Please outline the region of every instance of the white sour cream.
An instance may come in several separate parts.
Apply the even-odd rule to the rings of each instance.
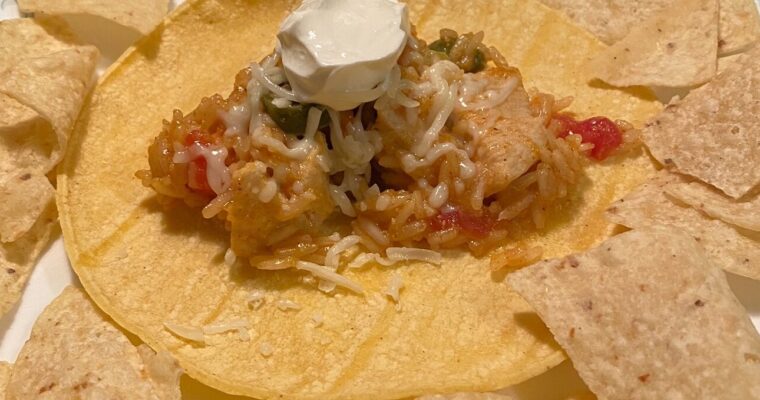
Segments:
[[[284,21],[278,34],[278,50],[281,54],[285,73],[295,94],[299,101],[322,104],[339,111],[352,109],[363,103],[377,99],[384,92],[380,85],[386,80],[404,48],[409,34],[410,27],[406,5],[395,0],[304,0],[301,6]]]

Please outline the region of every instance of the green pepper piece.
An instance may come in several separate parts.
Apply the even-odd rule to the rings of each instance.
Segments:
[[[309,110],[315,105],[292,102],[287,106],[280,108],[273,103],[274,95],[270,92],[261,96],[261,100],[267,113],[284,132],[291,134],[299,135],[305,133],[308,117]],[[320,129],[329,126],[330,119],[327,113],[323,111],[319,124]]]
[[[484,54],[480,49],[476,49],[474,55],[474,59],[470,68],[466,68],[464,72],[470,72],[474,73],[479,72],[485,69],[487,63],[486,58]]]

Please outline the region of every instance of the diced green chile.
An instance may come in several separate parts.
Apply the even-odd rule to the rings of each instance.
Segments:
[[[474,58],[472,62],[465,65],[459,60],[451,60],[450,57],[450,51],[456,43],[456,39],[453,40],[442,38],[431,43],[428,48],[436,53],[445,54],[446,58],[456,63],[458,65],[467,73],[474,73],[482,71],[486,68],[487,61],[484,53],[480,49],[476,49],[474,53]]]
[[[282,108],[277,106],[273,103],[274,97],[273,93],[267,93],[261,96],[261,100],[267,113],[284,132],[297,135],[305,133],[308,118],[309,110],[315,105],[292,102],[287,106]],[[329,117],[327,113],[323,111],[319,124],[320,129],[329,126]]]

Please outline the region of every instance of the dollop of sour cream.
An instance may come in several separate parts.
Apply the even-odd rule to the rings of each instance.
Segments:
[[[323,104],[339,111],[352,109],[363,103],[377,99],[384,92],[380,86],[388,76],[404,49],[410,30],[407,6],[394,0],[305,0],[301,6],[285,19],[278,34],[278,50],[281,55],[285,74],[298,100],[303,102]]]

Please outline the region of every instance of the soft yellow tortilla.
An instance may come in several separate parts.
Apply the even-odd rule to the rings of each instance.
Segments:
[[[74,267],[90,296],[116,321],[155,348],[169,350],[192,377],[227,392],[262,398],[397,398],[435,392],[486,391],[501,388],[541,373],[564,358],[541,323],[530,316],[528,305],[488,271],[488,261],[452,252],[441,267],[419,263],[392,268],[371,267],[346,274],[365,288],[365,298],[342,291],[329,296],[300,281],[303,275],[294,271],[265,272],[238,265],[232,269],[223,263],[229,235],[214,221],[203,220],[197,211],[181,207],[164,211],[152,191],[141,186],[133,174],[147,165],[147,147],[173,109],[191,110],[203,96],[228,91],[238,70],[272,50],[277,27],[293,3],[221,0],[198,0],[187,3],[171,16],[162,30],[144,39],[105,75],[99,84],[77,126],[59,178],[58,196],[67,251]],[[529,86],[578,98],[573,108],[583,115],[604,114],[643,123],[660,108],[648,91],[631,93],[588,86],[578,72],[584,58],[601,50],[603,45],[550,10],[532,1],[514,0],[496,4],[476,0],[462,17],[456,4],[414,3],[412,17],[425,37],[433,39],[440,27],[487,31],[487,41],[498,46],[510,61],[522,68]],[[653,170],[649,160],[642,153],[589,168],[588,179],[567,212],[550,219],[550,228],[541,237],[528,229],[519,240],[543,246],[545,256],[558,256],[590,246],[607,236],[614,226],[602,218],[606,205],[644,180]],[[245,321],[248,341],[236,331],[205,336],[205,344],[185,340],[165,329],[165,322],[194,327]],[[384,294],[393,271],[402,275],[401,312]],[[264,291],[266,302],[259,307],[250,306],[247,299],[255,288]],[[282,311],[276,304],[285,300],[297,303],[301,309]]]

